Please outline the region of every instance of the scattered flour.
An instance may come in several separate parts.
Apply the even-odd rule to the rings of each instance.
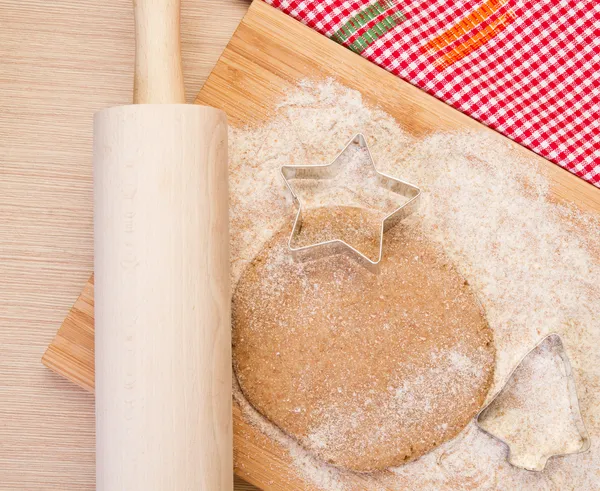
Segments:
[[[304,81],[280,103],[273,118],[257,128],[230,128],[230,191],[232,263],[232,279],[235,284],[246,266],[278,228],[293,219],[295,209],[278,171],[281,164],[328,164],[358,131],[365,135],[378,170],[419,185],[423,192],[421,210],[409,220],[443,248],[477,292],[494,333],[497,352],[496,381],[490,393],[496,393],[518,361],[543,336],[553,331],[562,335],[574,369],[583,417],[593,442],[589,453],[550,460],[544,473],[532,473],[511,467],[506,461],[506,447],[470,424],[461,435],[421,458],[389,472],[370,476],[367,487],[363,477],[321,464],[252,409],[234,387],[246,418],[289,450],[300,474],[317,489],[419,489],[534,489],[538,490],[600,489],[600,350],[600,245],[600,219],[568,205],[553,203],[548,179],[509,142],[482,132],[437,133],[419,139],[404,130],[390,115],[363,102],[361,94],[330,81],[320,82]],[[460,365],[466,362],[459,357],[450,362]],[[549,413],[561,411],[554,405]]]

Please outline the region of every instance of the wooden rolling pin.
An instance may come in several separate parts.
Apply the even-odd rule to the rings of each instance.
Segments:
[[[135,0],[136,51],[134,105],[105,109],[94,116],[94,198],[96,339],[95,343],[97,464],[97,489],[101,491],[232,490],[231,357],[226,115],[218,109],[185,104],[179,40],[179,0]]]

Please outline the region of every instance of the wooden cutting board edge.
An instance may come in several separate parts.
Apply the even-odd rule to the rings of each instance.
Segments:
[[[483,125],[326,38],[259,0],[254,1],[194,103],[200,104],[219,105],[227,112],[241,111],[244,115],[243,122],[259,122],[269,116],[270,107],[254,103],[248,98],[242,101],[242,109],[232,106],[241,100],[233,101],[228,89],[231,78],[235,78],[236,64],[249,59],[263,65],[266,60],[252,57],[252,50],[262,50],[261,44],[271,35],[286,40],[294,32],[294,45],[284,47],[290,51],[308,49],[315,44],[334,52],[340,63],[336,68],[344,83],[361,91],[365,97],[392,114],[415,134],[425,134],[430,127],[443,129],[466,128],[485,128]],[[94,281],[93,273],[41,360],[44,365],[90,392],[94,389],[94,362],[93,297]],[[304,490],[314,488],[299,475],[285,449],[245,421],[238,406],[234,405],[234,438],[236,474],[250,482],[266,489]],[[520,146],[530,159],[541,162],[543,172],[551,180],[553,199],[568,201],[575,199],[583,209],[600,212],[600,190]],[[268,90],[268,100],[279,97],[301,77],[337,76],[327,64],[323,65],[317,54],[313,59],[293,60],[274,78],[256,86],[236,87],[237,91]],[[258,65],[251,69],[265,77],[275,76],[266,67]],[[365,74],[365,80],[377,78],[376,86],[360,85],[361,72]],[[364,489],[366,483],[362,476],[352,480],[358,489]],[[236,118],[231,118],[229,122],[236,123]],[[242,52],[248,55],[244,60]]]

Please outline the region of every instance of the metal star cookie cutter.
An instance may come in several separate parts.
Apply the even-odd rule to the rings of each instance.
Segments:
[[[383,255],[383,234],[395,226],[418,208],[421,192],[419,188],[407,182],[380,172],[377,169],[363,134],[358,133],[350,141],[337,155],[331,163],[315,165],[285,165],[280,168],[281,174],[289,190],[298,209],[288,243],[288,248],[295,258],[306,260],[342,253],[349,253],[364,266],[373,272],[377,272]],[[342,170],[340,159],[341,155],[353,144],[357,144],[362,148],[366,149],[369,161],[376,175],[378,185],[408,199],[407,201],[383,218],[380,229],[379,240],[379,253],[375,261],[371,259],[341,239],[334,239],[294,248],[294,241],[302,229],[302,204],[293,189],[289,181],[291,179],[334,179]]]
[[[512,466],[530,471],[540,472],[544,469],[549,458],[570,455],[586,452],[591,447],[591,442],[581,414],[572,368],[561,338],[557,333],[551,333],[543,338],[530,350],[524,355],[508,376],[505,383],[489,402],[480,410],[475,419],[477,427],[506,446],[508,450],[507,460]],[[495,434],[485,427],[483,423],[487,412],[493,407],[499,397],[508,390],[516,371],[528,357],[548,343],[552,343],[551,348],[555,350],[562,362],[562,375],[567,379],[567,383],[572,420],[578,431],[581,442],[579,449],[567,452],[545,454],[541,453],[534,455],[538,460],[532,467],[522,462],[523,456],[512,447],[511,443]]]

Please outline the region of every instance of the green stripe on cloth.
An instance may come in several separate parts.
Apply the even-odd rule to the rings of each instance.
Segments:
[[[377,23],[364,33],[348,46],[348,48],[355,52],[360,54],[369,46],[396,26],[407,19],[401,12],[396,12]]]
[[[367,6],[353,16],[329,38],[340,44],[347,40],[352,34],[368,23],[394,6],[391,0],[378,0],[377,2]]]

